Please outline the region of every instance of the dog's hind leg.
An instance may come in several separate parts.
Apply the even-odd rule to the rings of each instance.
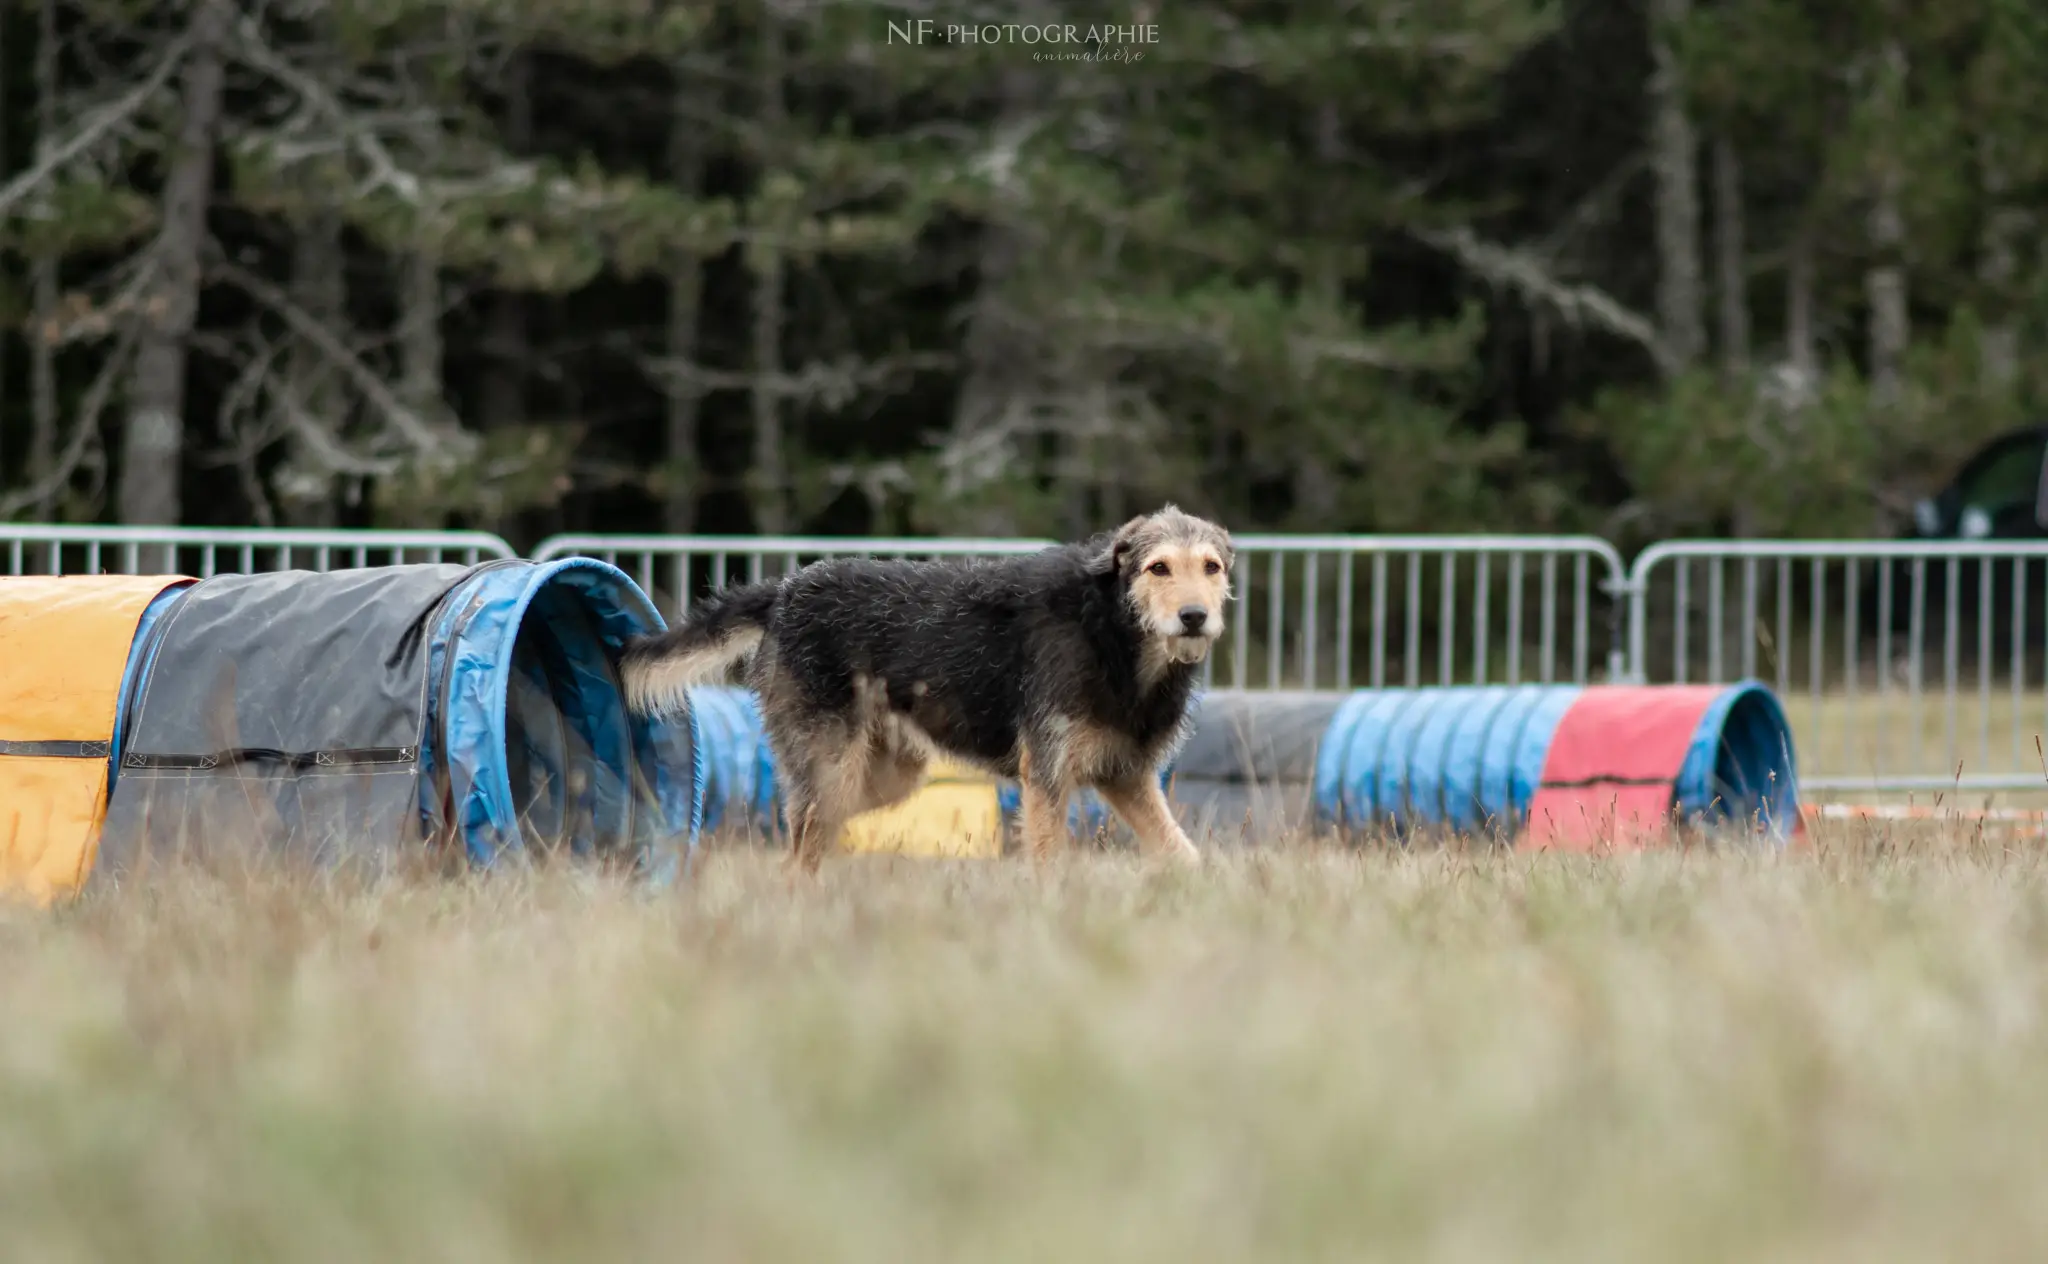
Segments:
[[[802,814],[792,813],[792,858],[805,872],[816,873],[824,856],[837,849],[845,822],[860,810],[867,774],[866,752],[861,745],[841,745],[826,750],[824,741],[814,741],[805,764]]]
[[[1097,788],[1104,799],[1137,835],[1142,854],[1155,858],[1167,858],[1191,864],[1200,864],[1202,858],[1175,818],[1154,773],[1148,773],[1135,779],[1102,785]]]

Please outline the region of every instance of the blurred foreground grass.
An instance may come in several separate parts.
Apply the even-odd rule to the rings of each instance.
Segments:
[[[1812,856],[1689,853],[1597,859],[1338,852],[1299,844],[1223,859],[1201,875],[1153,874],[1115,856],[1081,856],[1043,876],[1018,863],[839,859],[814,886],[789,885],[769,856],[713,852],[689,886],[657,896],[573,873],[360,889],[266,873],[182,873],[57,914],[0,913],[0,1260],[55,1261],[1438,1259],[1442,1260],[2019,1259],[2048,1251],[2048,852],[2022,836],[1862,827],[1827,830]]]

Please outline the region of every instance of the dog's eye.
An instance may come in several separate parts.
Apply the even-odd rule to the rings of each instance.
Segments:
[[[1214,576],[1213,575],[1219,574],[1222,568],[1220,563],[1213,559],[1207,559],[1204,565],[1205,574]]]
[[[1161,577],[1166,577],[1170,575],[1170,567],[1163,561],[1153,563],[1146,568],[1150,574]]]

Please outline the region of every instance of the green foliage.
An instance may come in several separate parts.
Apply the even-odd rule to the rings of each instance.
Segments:
[[[1642,536],[1719,535],[1822,538],[1862,536],[1883,530],[1915,496],[1931,493],[1979,444],[2024,420],[2020,390],[1994,390],[1978,371],[1983,329],[1965,310],[1938,341],[1921,343],[1910,356],[1902,398],[1889,408],[1875,404],[1864,381],[1849,366],[1837,366],[1805,391],[1781,371],[1731,380],[1708,371],[1689,372],[1658,393],[1628,388],[1605,393],[1571,419],[1578,434],[1605,442],[1615,452],[1635,491],[1632,530]]]
[[[413,451],[387,400],[410,362],[440,362],[418,409],[480,432],[478,444],[366,482],[381,522],[495,521],[530,508],[630,525],[670,492],[763,491],[752,426],[767,411],[783,425],[780,497],[806,522],[860,499],[878,527],[1056,532],[1161,498],[1187,499],[1249,525],[1317,530],[1581,529],[1814,534],[1887,530],[1905,503],[2047,395],[2048,9],[2030,0],[1725,0],[1695,4],[1676,35],[1694,124],[1739,153],[1751,360],[1778,357],[1793,234],[1811,233],[1814,383],[1789,395],[1776,369],[1659,378],[1645,348],[1660,267],[1644,169],[1646,55],[1608,67],[1641,15],[1547,0],[1200,3],[1116,19],[1156,25],[1155,41],[1049,61],[1043,45],[903,39],[927,8],[638,0],[340,0],[319,10],[247,9],[228,52],[230,94],[211,229],[222,251],[274,293],[203,305],[190,428],[221,406],[222,383],[303,366],[306,334],[284,312],[293,248],[315,224],[342,224],[342,293],[324,298],[325,418],[348,453]],[[27,326],[26,263],[61,260],[66,320],[102,335],[135,314],[113,309],[151,236],[178,121],[175,81],[0,219],[7,320]],[[68,0],[59,133],[67,135],[154,65],[183,16],[131,0]],[[1878,408],[1864,380],[1872,268],[1903,265],[1913,323],[1902,397]],[[1875,191],[1895,171],[1907,245],[1896,262],[1871,245]],[[9,56],[9,157],[17,173],[34,139],[20,45]],[[756,363],[757,280],[781,276],[774,365]],[[259,488],[291,432],[273,420],[239,461]],[[1096,27],[1105,13],[1045,2],[1000,20]],[[681,277],[698,288],[677,353],[660,291]],[[519,377],[513,421],[467,416],[505,375]],[[71,409],[104,351],[65,355],[60,396]],[[1716,213],[1703,152],[1700,274],[1712,277]],[[23,451],[24,402],[0,406],[0,457]],[[508,352],[489,314],[510,298],[525,332]],[[667,392],[689,402],[684,451],[670,451]],[[1988,380],[1990,351],[2018,345],[2018,381]],[[779,82],[760,82],[767,32],[781,33]],[[524,125],[513,129],[513,66],[530,75]],[[1486,249],[1457,257],[1430,243],[1461,232]],[[986,418],[959,402],[995,392]]]

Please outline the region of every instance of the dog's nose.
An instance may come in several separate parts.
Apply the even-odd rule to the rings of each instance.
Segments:
[[[1183,606],[1178,613],[1183,627],[1187,633],[1194,634],[1202,631],[1208,616],[1207,608],[1199,605]]]

